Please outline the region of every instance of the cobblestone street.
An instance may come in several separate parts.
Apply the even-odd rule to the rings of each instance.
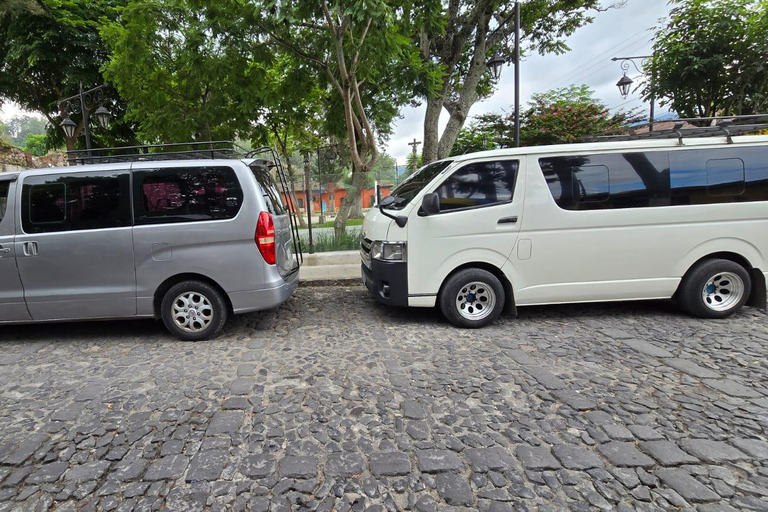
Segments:
[[[345,287],[302,287],[279,311],[234,318],[215,342],[178,343],[153,321],[88,323],[5,327],[0,331],[0,510],[274,510],[372,511],[417,510],[545,511],[768,510],[768,315],[750,307],[728,320],[706,321],[689,318],[666,302],[525,308],[517,319],[505,315],[488,329],[456,330],[435,311],[392,309],[373,302],[360,285]]]

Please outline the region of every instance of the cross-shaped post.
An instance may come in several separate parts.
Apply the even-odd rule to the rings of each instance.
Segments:
[[[416,156],[417,148],[421,143],[421,141],[418,141],[414,138],[412,142],[408,143],[409,146],[412,146],[413,157],[412,161],[412,165],[414,170],[417,169],[417,161]]]

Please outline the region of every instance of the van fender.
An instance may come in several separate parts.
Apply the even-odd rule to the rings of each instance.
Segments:
[[[760,250],[753,244],[742,239],[736,238],[719,238],[704,242],[690,250],[673,269],[673,276],[682,278],[694,264],[707,257],[718,254],[729,254],[744,259],[749,266],[748,272],[755,268],[766,268],[764,256]]]
[[[768,267],[760,249],[745,240],[736,238],[722,238],[705,242],[694,248],[686,255],[675,269],[675,276],[683,277],[697,262],[709,257],[720,257],[733,260],[741,264],[746,264],[746,270],[751,275],[753,284],[751,296],[747,302],[747,305],[764,309],[768,306],[768,296],[766,288],[766,277],[762,270]]]

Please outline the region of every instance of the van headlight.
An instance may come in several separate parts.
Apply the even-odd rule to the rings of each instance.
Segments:
[[[406,261],[406,242],[392,242],[374,241],[371,247],[371,258],[376,260],[387,261]]]

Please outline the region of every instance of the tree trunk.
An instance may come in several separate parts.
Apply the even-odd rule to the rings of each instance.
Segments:
[[[427,107],[425,115],[424,124],[422,159],[422,165],[428,164],[438,159],[438,151],[439,141],[438,130],[440,114],[443,108],[444,101],[442,97],[427,97]]]
[[[355,194],[355,201],[352,206],[350,214],[350,218],[362,218],[363,216],[362,207],[362,203],[360,191],[358,190]]]
[[[352,186],[357,192],[350,191],[342,198],[338,214],[334,222],[334,233],[336,238],[340,238],[345,232],[346,224],[355,203],[360,201],[360,197],[359,190],[362,190],[366,182],[367,174],[366,170],[358,170],[352,174]]]

